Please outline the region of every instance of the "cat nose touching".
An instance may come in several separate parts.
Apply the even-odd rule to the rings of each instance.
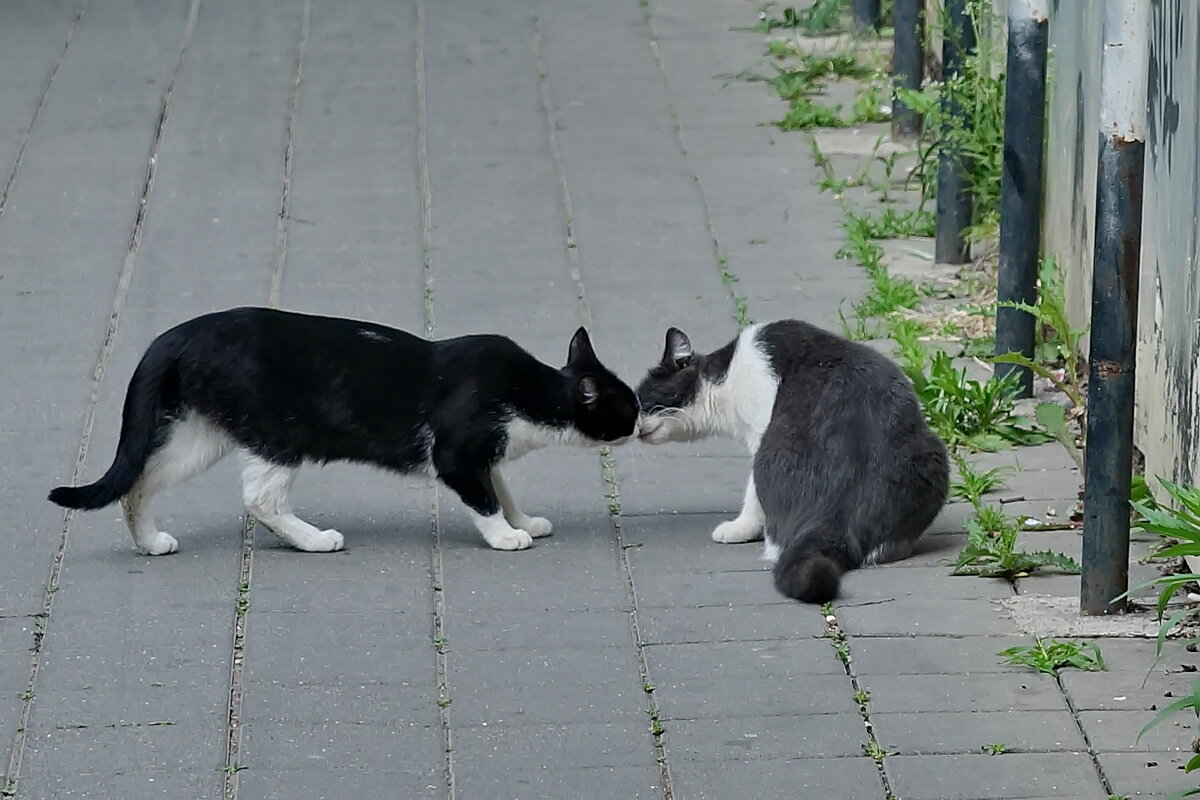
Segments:
[[[663,429],[666,423],[664,419],[658,416],[642,415],[639,418],[636,430],[637,437],[640,441],[648,443],[657,443],[658,439],[657,436]]]

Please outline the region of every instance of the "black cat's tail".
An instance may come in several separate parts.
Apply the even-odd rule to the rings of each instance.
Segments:
[[[176,355],[172,347],[160,337],[147,351],[131,378],[124,403],[121,429],[114,461],[103,476],[92,484],[76,487],[63,486],[52,489],[47,499],[66,508],[93,510],[107,506],[128,494],[142,474],[149,459],[159,444],[159,432],[163,419],[169,410],[164,403],[164,376],[176,364]]]
[[[847,569],[842,560],[820,533],[811,532],[794,537],[781,551],[775,563],[773,573],[774,587],[785,596],[805,603],[825,603],[834,600],[838,594],[841,578]]]

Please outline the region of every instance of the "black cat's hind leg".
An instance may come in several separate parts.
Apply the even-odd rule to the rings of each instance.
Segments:
[[[247,512],[274,533],[301,551],[310,552],[329,552],[341,550],[344,545],[344,536],[336,530],[321,530],[297,517],[289,504],[288,495],[296,471],[294,467],[274,463],[244,450],[240,454],[242,470],[244,504]]]
[[[552,525],[550,521],[541,517],[531,517],[523,512],[518,506],[507,486],[498,468],[493,468],[490,473],[492,485],[506,521],[514,528],[525,531],[533,538],[538,538],[550,535],[552,531]]]
[[[145,467],[132,488],[121,500],[125,520],[137,548],[148,555],[161,555],[178,551],[178,541],[168,533],[159,530],[147,507],[153,495],[203,471],[230,452],[235,445],[228,435],[197,414],[191,413],[171,423],[163,443],[148,459]]]

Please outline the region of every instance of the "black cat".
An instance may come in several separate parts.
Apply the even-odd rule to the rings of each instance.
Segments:
[[[89,486],[54,488],[49,500],[69,508],[96,509],[120,500],[136,546],[148,555],[176,552],[177,539],[159,530],[145,509],[153,494],[198,473],[236,449],[242,461],[244,506],[257,520],[302,551],[333,551],[343,548],[343,536],[335,530],[321,531],[294,515],[286,498],[296,470],[303,462],[356,461],[402,472],[429,470],[463,499],[486,542],[496,549],[523,549],[552,530],[547,519],[526,516],[516,505],[496,466],[547,443],[616,443],[635,434],[639,408],[633,391],[599,362],[583,327],[571,339],[567,364],[561,370],[545,365],[504,336],[478,334],[433,342],[378,324],[258,308],[241,308],[200,316],[161,334],[147,349],[128,386],[116,459],[102,478]]]

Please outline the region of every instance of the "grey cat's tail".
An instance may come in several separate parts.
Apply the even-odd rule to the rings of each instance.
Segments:
[[[61,486],[53,489],[49,494],[50,501],[67,508],[93,510],[107,506],[128,494],[142,474],[149,459],[158,445],[159,430],[167,410],[164,406],[163,378],[168,369],[175,364],[175,356],[160,338],[148,350],[131,378],[124,404],[121,430],[114,461],[103,476],[92,484],[76,487]]]
[[[793,538],[782,550],[774,566],[773,576],[775,588],[783,595],[801,602],[814,603],[830,602],[837,597],[841,578],[846,570],[839,560],[824,553],[824,543],[819,534],[810,533]]]

